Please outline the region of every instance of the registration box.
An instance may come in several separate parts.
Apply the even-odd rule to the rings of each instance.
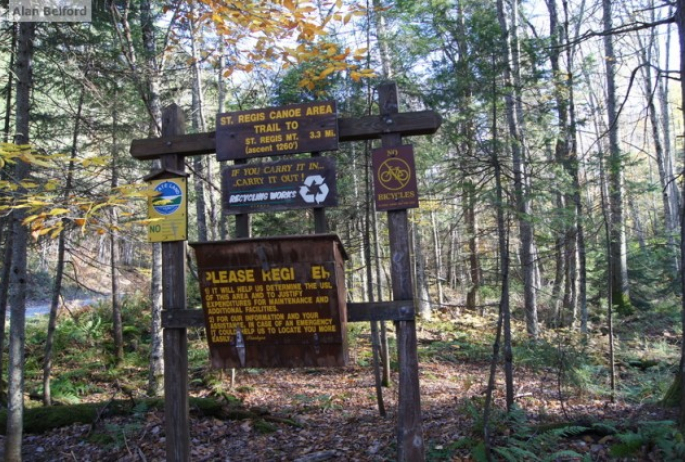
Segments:
[[[190,244],[196,253],[203,309],[212,366],[217,368],[324,367],[343,366],[347,364],[346,319],[344,264],[346,255],[338,236],[330,234],[253,239],[239,239],[228,241]]]

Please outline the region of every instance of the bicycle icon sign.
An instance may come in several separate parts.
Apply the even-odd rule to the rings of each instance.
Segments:
[[[411,169],[408,163],[402,159],[394,157],[391,157],[384,161],[381,165],[378,172],[378,178],[383,187],[389,190],[400,190],[406,186],[411,178]]]
[[[374,175],[374,190],[376,210],[395,210],[411,208],[415,208],[419,206],[413,149],[412,145],[402,145],[394,147],[375,149],[372,154],[372,160]]]

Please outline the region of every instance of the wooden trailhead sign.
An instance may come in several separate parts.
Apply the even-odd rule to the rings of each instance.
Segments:
[[[212,365],[218,368],[312,367],[330,367],[347,365],[347,351],[344,267],[345,253],[337,236],[328,234],[255,239],[240,239],[229,241],[190,244],[196,253],[205,321]]]
[[[336,107],[334,102],[328,101],[218,114],[217,118],[216,145],[217,160],[233,160],[309,152],[338,150],[338,131]]]
[[[293,348],[306,358],[295,360],[305,364],[345,364],[344,322],[390,320],[395,322],[398,364],[397,447],[397,462],[421,462],[426,459],[422,429],[416,327],[414,309],[407,208],[388,209],[387,215],[393,300],[388,302],[345,303],[344,280],[341,269],[344,252],[335,239],[324,240],[315,255],[307,256],[308,246],[295,258],[283,251],[284,247],[319,238],[319,234],[295,237],[294,241],[238,239],[233,250],[244,255],[244,259],[223,253],[224,258],[213,258],[212,253],[231,252],[227,250],[209,250],[209,259],[198,256],[205,308],[210,308],[208,296],[229,295],[219,301],[248,300],[241,308],[252,307],[254,312],[227,312],[241,303],[212,306],[227,310],[222,314],[187,308],[186,279],[186,241],[162,242],[162,260],[165,414],[166,461],[190,461],[188,361],[187,327],[204,325],[219,351],[215,360],[224,366],[241,365],[261,357],[258,348],[264,347],[272,353],[279,349]],[[382,149],[403,149],[402,137],[434,134],[441,125],[441,117],[433,111],[399,112],[398,88],[392,81],[378,86],[378,114],[361,117],[338,118],[333,103],[321,103],[220,114],[217,120],[217,131],[186,135],[183,112],[175,104],[164,109],[162,124],[162,138],[132,141],[130,155],[139,160],[161,160],[163,170],[184,173],[186,156],[217,154],[219,160],[234,160],[236,165],[257,157],[335,150],[339,142],[380,140]],[[236,237],[249,237],[248,213],[237,213],[236,218]],[[324,208],[313,208],[316,233],[325,233]],[[265,293],[266,303],[251,301],[258,298],[231,295]],[[293,331],[277,337],[279,327],[290,327]],[[404,178],[395,167],[390,175],[397,181]],[[237,177],[249,178],[247,171],[234,170]],[[265,318],[247,318],[248,314],[267,314]],[[290,313],[292,325],[284,326]],[[264,307],[264,312],[257,313],[256,307]],[[261,340],[259,329],[266,329]]]
[[[333,159],[322,157],[288,160],[275,162],[242,164],[226,167],[222,173],[222,189],[224,209],[230,214],[240,214],[302,208],[313,208],[337,206],[337,196],[335,164]]]

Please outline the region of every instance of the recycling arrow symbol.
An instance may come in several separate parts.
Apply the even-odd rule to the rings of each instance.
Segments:
[[[325,180],[321,175],[310,175],[304,181],[304,185],[300,186],[299,193],[300,195],[306,203],[312,203],[321,204],[326,198],[329,192],[329,187],[326,185]]]

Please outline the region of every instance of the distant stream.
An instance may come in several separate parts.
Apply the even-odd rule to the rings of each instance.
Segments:
[[[27,303],[26,313],[26,317],[30,318],[41,315],[48,315],[50,311],[50,302],[46,303]],[[97,297],[93,298],[78,299],[72,300],[67,302],[69,309],[72,309],[84,306],[90,304],[95,303],[104,297]],[[9,318],[10,308],[8,307],[7,313],[7,317]]]

